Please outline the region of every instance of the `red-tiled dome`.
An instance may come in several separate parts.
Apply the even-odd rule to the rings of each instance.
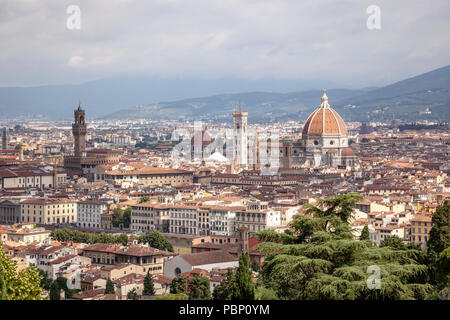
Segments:
[[[342,150],[341,156],[345,157],[350,156],[355,156],[355,154],[351,147],[347,147]]]
[[[328,105],[328,99],[324,91],[324,94],[322,98],[322,102],[319,108],[314,111],[308,118],[305,123],[302,133],[302,135],[335,134],[347,135],[346,127],[344,122],[337,112]]]

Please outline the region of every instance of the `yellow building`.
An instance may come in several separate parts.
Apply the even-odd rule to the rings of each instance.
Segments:
[[[77,221],[77,205],[76,200],[62,199],[44,199],[28,199],[21,202],[21,222],[41,224],[49,224],[72,223]]]

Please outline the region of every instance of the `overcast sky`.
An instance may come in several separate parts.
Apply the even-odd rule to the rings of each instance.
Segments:
[[[249,79],[328,79],[344,85],[358,87],[383,85],[450,64],[450,1],[446,0],[358,0],[348,1],[310,0],[141,0],[0,0],[0,85],[5,86],[77,83],[124,74],[142,73],[164,77],[213,78],[232,76]],[[365,24],[369,15],[365,10],[373,3],[381,8],[381,30],[369,30]],[[81,10],[81,30],[70,30],[65,26],[69,16],[66,12],[68,5],[78,5]]]

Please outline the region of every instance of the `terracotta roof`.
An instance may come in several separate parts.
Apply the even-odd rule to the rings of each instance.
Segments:
[[[210,264],[227,262],[238,261],[238,259],[225,251],[219,250],[215,250],[213,251],[205,252],[190,254],[184,254],[180,255],[181,258],[193,266]]]
[[[302,133],[302,135],[306,135],[311,134],[319,135],[324,133],[327,134],[336,134],[347,135],[347,130],[344,122],[338,113],[333,109],[329,107],[325,108],[320,107],[313,112],[308,118],[305,123]]]

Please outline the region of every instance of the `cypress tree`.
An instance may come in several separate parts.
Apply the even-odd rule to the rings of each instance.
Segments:
[[[363,230],[362,231],[359,239],[362,240],[370,240],[370,236],[368,226],[364,226]]]
[[[146,276],[144,279],[144,284],[143,295],[146,295],[150,296],[155,295],[155,292],[153,278],[151,274],[150,274],[148,270]]]
[[[105,294],[114,294],[115,292],[114,285],[112,281],[110,280],[112,279],[108,279],[107,284],[106,282]]]
[[[250,265],[250,261],[248,252],[243,252],[239,258],[239,266],[236,273],[235,278],[235,283],[232,298],[234,300],[254,300],[255,298],[254,288],[253,277],[252,271]]]

